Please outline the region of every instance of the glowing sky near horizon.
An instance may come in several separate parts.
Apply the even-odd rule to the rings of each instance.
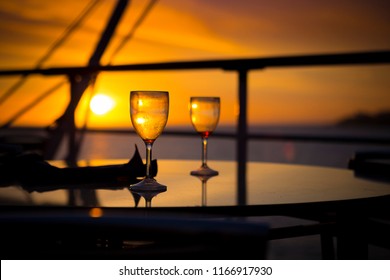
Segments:
[[[379,50],[390,50],[390,1],[378,0],[326,0],[315,1],[305,0],[289,1],[285,0],[267,1],[245,0],[159,0],[132,38],[111,62],[115,64],[258,57]],[[251,124],[288,123],[328,123],[360,111],[371,113],[390,109],[390,66],[344,66],[338,67],[269,69],[249,72],[249,91],[248,117]],[[233,72],[224,72],[217,70],[202,71],[102,73],[97,79],[93,94],[103,93],[112,96],[116,106],[105,115],[89,114],[89,126],[94,127],[130,127],[128,97],[130,90],[146,89],[167,90],[172,95],[168,125],[190,125],[188,110],[189,96],[208,95],[221,97],[221,124],[231,124],[236,122],[237,104],[237,75]],[[0,2],[0,69],[19,68],[32,68],[90,1],[82,0],[68,0],[60,3],[50,0],[14,0]],[[116,1],[112,0],[101,0],[91,14],[75,33],[44,63],[43,67],[68,66],[81,66],[86,64],[96,44]],[[34,76],[30,78],[13,96],[0,106],[0,123],[6,121],[40,94],[63,78]],[[16,125],[47,125],[62,113],[68,100],[69,85],[65,85],[16,121]],[[132,0],[101,62],[106,65],[111,59],[111,54],[131,28],[139,15],[149,2],[144,0]],[[0,77],[0,96],[17,81],[17,77]],[[86,114],[89,88],[77,111],[79,125]]]

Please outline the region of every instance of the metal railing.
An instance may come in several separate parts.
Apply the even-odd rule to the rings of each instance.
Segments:
[[[232,137],[236,139],[237,183],[237,204],[242,205],[246,203],[246,171],[248,139],[284,139],[300,141],[320,141],[349,142],[385,144],[389,144],[389,139],[382,139],[368,138],[362,139],[339,137],[322,137],[297,135],[293,136],[252,134],[248,133],[247,105],[248,99],[248,84],[247,77],[249,71],[259,69],[282,67],[304,67],[350,65],[369,65],[390,64],[390,51],[375,51],[368,52],[327,54],[258,58],[214,60],[155,63],[139,64],[113,65],[102,66],[100,65],[91,65],[84,67],[63,67],[40,69],[28,69],[0,70],[0,76],[17,76],[40,75],[51,76],[56,75],[67,76],[71,85],[71,101],[80,99],[79,83],[83,81],[82,77],[91,77],[101,72],[135,71],[172,70],[193,70],[218,69],[237,72],[238,78],[238,93],[239,111],[237,123],[237,128],[235,133],[219,133],[218,137]],[[74,113],[77,103],[67,108],[73,108],[68,114],[70,115],[64,128],[64,132],[69,134],[69,158],[75,159],[78,150],[75,143],[75,133],[77,129],[74,122]],[[187,132],[177,131],[172,131],[167,134],[178,135],[185,135]],[[108,132],[115,132],[112,130],[105,130]],[[85,88],[85,84],[80,86]],[[66,134],[62,133],[62,137]]]

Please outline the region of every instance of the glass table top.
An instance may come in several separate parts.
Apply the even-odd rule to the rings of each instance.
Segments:
[[[390,184],[386,182],[375,181],[357,177],[352,170],[313,166],[257,162],[247,162],[246,205],[275,205],[350,200],[390,195]],[[173,160],[159,159],[156,179],[161,183],[167,186],[167,192],[158,193],[152,200],[152,207],[188,207],[211,206],[237,206],[237,163],[233,161],[209,161],[209,165],[214,169],[219,171],[219,175],[204,180],[190,175],[190,171],[199,167],[199,161],[193,160]],[[145,206],[143,199],[131,193],[128,188],[129,184],[125,182],[115,182],[115,184],[100,183],[73,185],[51,186],[27,188],[18,184],[12,185],[2,184],[0,188],[0,204],[7,205],[68,206],[66,205],[81,206],[118,207],[127,207],[131,208]],[[94,166],[119,165],[127,162],[127,160],[115,159],[117,160],[102,160],[80,161],[78,166]],[[51,165],[61,168],[67,167],[63,161],[50,161]]]

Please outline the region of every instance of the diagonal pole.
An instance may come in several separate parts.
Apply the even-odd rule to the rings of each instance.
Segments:
[[[35,65],[35,69],[40,69],[46,60],[50,58],[50,57],[66,40],[80,25],[81,23],[98,4],[99,0],[92,0],[82,12],[79,16],[66,30],[59,39],[54,42],[49,49],[45,54]],[[28,75],[24,74],[21,78],[6,91],[0,98],[0,105],[3,103],[15,93],[27,80]],[[10,123],[20,116],[19,114],[16,118],[12,118],[12,120],[6,123]],[[58,88],[59,87],[62,83],[58,84]],[[26,111],[22,111],[21,110],[22,114]]]
[[[46,159],[52,159],[65,136],[68,136],[68,154],[66,158],[70,163],[75,163],[77,159],[76,136],[75,111],[84,92],[88,87],[91,81],[97,73],[91,73],[79,75],[78,73],[72,73],[67,76],[70,82],[70,92],[71,96],[70,101],[63,115],[54,123],[54,127],[51,131],[51,137],[46,147],[44,155]],[[123,14],[128,4],[129,0],[119,0],[102,35],[89,61],[88,66],[98,66],[101,58],[108,45]]]

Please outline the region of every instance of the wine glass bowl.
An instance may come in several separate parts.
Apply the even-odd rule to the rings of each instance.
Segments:
[[[148,142],[154,142],[163,131],[167,122],[168,116],[168,111],[169,101],[167,92],[150,92],[132,92],[130,99],[130,114],[132,123],[135,130],[142,140]]]
[[[169,111],[169,93],[165,91],[130,91],[130,117],[134,129],[140,138],[144,141],[146,149],[146,175],[144,179],[138,183],[130,186],[130,190],[135,192],[156,191],[165,191],[167,187],[159,183],[151,176],[150,169],[152,157],[152,146],[155,141],[162,133],[167,123]]]
[[[191,175],[208,176],[213,176],[218,175],[218,171],[211,169],[207,164],[207,147],[208,139],[217,126],[219,120],[220,112],[220,97],[191,97],[189,106],[190,112],[191,122],[195,130],[199,133],[202,138],[202,163],[201,167],[196,170],[190,172]]]

